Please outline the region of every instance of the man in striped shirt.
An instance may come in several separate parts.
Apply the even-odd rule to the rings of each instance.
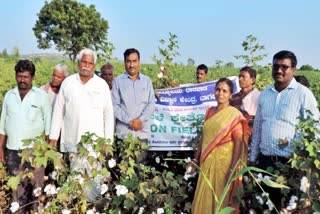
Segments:
[[[253,136],[251,146],[251,151],[249,161],[253,164],[257,162],[259,168],[266,168],[269,166],[274,166],[274,163],[279,161],[285,163],[286,163],[292,154],[293,146],[293,142],[298,140],[298,136],[296,136],[296,125],[300,123],[299,117],[304,118],[308,117],[307,109],[311,112],[314,119],[319,119],[319,111],[317,107],[317,102],[312,92],[306,87],[296,81],[293,77],[296,71],[297,60],[295,54],[289,51],[281,51],[274,55],[273,59],[272,76],[275,82],[275,83],[261,92],[254,124]]]
[[[274,55],[273,59],[272,76],[275,82],[270,86],[260,93],[256,116],[254,122],[254,126],[249,163],[263,169],[270,167],[275,167],[275,162],[279,162],[286,164],[291,156],[294,148],[293,142],[298,141],[300,137],[296,135],[296,125],[300,123],[300,118],[306,118],[308,115],[308,110],[312,113],[312,117],[318,120],[319,116],[319,111],[317,107],[317,102],[312,92],[306,87],[296,81],[294,75],[296,71],[297,61],[296,56],[292,52],[283,50]],[[283,207],[281,191],[278,189],[263,187],[270,194],[270,198],[277,208]]]

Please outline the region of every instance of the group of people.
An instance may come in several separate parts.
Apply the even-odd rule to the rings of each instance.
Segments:
[[[67,65],[59,64],[54,67],[52,78],[50,82],[39,89],[32,84],[35,73],[35,66],[30,60],[20,60],[15,67],[17,87],[7,92],[4,99],[0,123],[0,163],[5,161],[10,174],[15,175],[27,168],[40,174],[39,169],[35,169],[26,163],[21,166],[21,157],[17,154],[26,148],[21,141],[45,134],[47,142],[55,147],[59,146],[60,151],[68,155],[71,170],[78,170],[84,167],[86,172],[92,171],[84,158],[78,157],[77,148],[81,136],[87,132],[92,132],[113,142],[115,133],[119,142],[123,141],[131,133],[133,138],[146,142],[150,136],[150,119],[155,107],[155,96],[151,79],[140,72],[140,54],[138,50],[131,48],[124,52],[125,72],[114,79],[113,67],[110,63],[101,67],[101,78],[94,74],[96,66],[97,56],[93,50],[85,49],[80,52],[78,58],[78,66],[79,72],[69,76]],[[239,79],[241,90],[238,94],[233,94],[233,83],[227,78],[222,78],[217,81],[214,93],[217,102],[217,106],[209,108],[206,113],[202,136],[192,162],[187,167],[195,168],[194,164],[198,164],[205,175],[200,174],[198,180],[192,208],[192,213],[214,212],[217,206],[212,190],[208,185],[208,180],[215,194],[220,198],[227,181],[239,160],[265,169],[279,161],[286,163],[292,155],[293,143],[299,137],[295,135],[295,129],[301,118],[306,118],[308,110],[313,113],[312,118],[319,119],[319,113],[315,97],[308,88],[297,82],[294,78],[297,62],[296,56],[291,51],[281,51],[273,56],[272,76],[274,80],[273,84],[260,93],[254,86],[256,78],[256,71],[250,67],[245,67],[240,70]],[[31,181],[22,181],[14,195],[14,199],[22,205],[35,197],[25,188]],[[239,212],[238,205],[232,201],[237,186],[242,184],[239,179],[231,187],[222,205],[235,207],[235,213]],[[196,69],[197,83],[202,83],[206,81],[208,69],[207,65],[201,64]],[[91,182],[87,197],[87,201],[94,201],[98,196],[96,182]],[[136,161],[142,163],[146,162],[147,152],[143,151]],[[33,188],[42,186],[42,180],[32,180]],[[171,81],[169,85],[176,87],[181,85]],[[169,75],[164,67],[162,71],[164,75]],[[250,154],[248,159],[248,147],[250,147]]]
[[[33,171],[42,171],[32,167],[28,164],[21,165],[21,158],[18,154],[26,148],[23,144],[23,139],[31,139],[44,134],[49,143],[55,147],[59,144],[59,149],[69,157],[71,170],[78,170],[84,167],[86,172],[91,172],[90,166],[84,159],[79,157],[77,151],[77,145],[80,141],[82,135],[88,132],[94,133],[98,136],[108,139],[111,144],[114,140],[114,131],[116,130],[117,138],[121,141],[130,133],[142,141],[146,141],[150,135],[149,119],[154,109],[155,102],[153,86],[150,78],[140,73],[140,52],[132,47],[124,52],[125,73],[113,79],[113,74],[109,76],[112,66],[108,64],[102,67],[102,75],[108,76],[111,81],[106,81],[94,74],[97,58],[96,53],[90,49],[85,49],[80,52],[78,58],[78,66],[79,72],[68,77],[68,66],[61,64],[55,66],[51,81],[40,89],[32,85],[35,74],[35,67],[31,60],[19,60],[15,67],[15,72],[17,87],[7,92],[3,101],[0,124],[0,163],[5,161],[10,175],[16,175],[27,168]],[[43,182],[37,175],[34,179],[22,181],[13,195],[14,200],[22,206],[35,199],[31,190],[41,186]],[[86,197],[88,201],[94,201],[99,193],[96,182],[90,182],[90,188],[87,193]],[[140,162],[147,158],[142,156]]]
[[[192,163],[188,163],[188,167],[192,167],[194,163],[200,166],[203,173],[199,175],[191,213],[201,213],[205,210],[209,213],[215,213],[219,201],[215,200],[213,193],[220,199],[232,172],[237,172],[236,163],[240,160],[244,163],[264,169],[275,166],[276,161],[287,165],[292,155],[294,142],[298,141],[299,137],[296,133],[296,127],[301,119],[309,117],[319,121],[319,111],[317,107],[317,102],[313,94],[308,88],[308,83],[304,77],[297,78],[302,84],[298,83],[294,77],[296,71],[297,59],[294,53],[285,50],[277,53],[273,56],[272,75],[274,83],[261,92],[253,88],[256,76],[256,72],[251,67],[245,67],[240,71],[239,78],[241,90],[238,94],[232,95],[233,89],[232,82],[225,78],[218,80],[214,93],[218,105],[207,110],[204,124],[202,137]],[[234,208],[233,213],[239,213],[239,205],[234,202],[236,188],[242,183],[239,178],[231,186],[220,208],[230,206]],[[270,197],[276,208],[281,208],[281,195],[278,190],[270,189]],[[209,188],[208,182],[213,187]],[[308,116],[308,112],[313,113]],[[250,149],[248,158],[248,148]]]

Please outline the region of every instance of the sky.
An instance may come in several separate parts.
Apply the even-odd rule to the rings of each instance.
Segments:
[[[158,48],[160,44],[159,39],[169,40],[169,32],[177,35],[180,56],[174,58],[174,62],[186,64],[189,58],[194,59],[196,65],[204,63],[209,66],[213,66],[217,60],[221,60],[225,63],[232,62],[238,67],[244,66],[243,61],[234,59],[234,55],[240,55],[245,53],[241,45],[247,35],[254,35],[260,45],[264,45],[265,49],[261,54],[265,53],[269,55],[259,64],[264,65],[271,63],[273,54],[281,50],[289,50],[294,52],[298,59],[298,67],[307,64],[311,65],[315,68],[320,68],[320,29],[319,25],[320,19],[320,0],[199,0],[195,1],[187,0],[135,0],[80,0],[87,5],[95,5],[96,9],[109,24],[108,39],[115,47],[112,56],[122,60],[125,49],[133,47],[140,51],[142,63],[152,63],[152,55],[159,55]],[[37,19],[37,15],[43,6],[45,1],[41,0],[12,0],[2,2],[0,9],[0,51],[6,48],[10,53],[15,46],[19,48],[21,54],[40,53],[58,53],[55,49],[42,50],[37,48],[37,42],[32,29]]]

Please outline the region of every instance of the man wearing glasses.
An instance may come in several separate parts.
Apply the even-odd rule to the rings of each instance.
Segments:
[[[270,86],[261,92],[257,109],[256,118],[255,116],[253,135],[251,144],[250,163],[264,169],[270,166],[274,167],[276,162],[286,163],[292,155],[293,146],[293,142],[298,140],[298,136],[295,135],[296,131],[296,125],[300,123],[300,118],[306,118],[308,115],[307,110],[313,113],[312,118],[317,119],[319,118],[319,112],[317,106],[317,102],[312,92],[306,87],[296,81],[294,75],[296,71],[297,61],[296,56],[290,51],[283,50],[275,54],[273,58],[272,76],[275,82]],[[274,202],[282,202],[276,198],[272,198]]]

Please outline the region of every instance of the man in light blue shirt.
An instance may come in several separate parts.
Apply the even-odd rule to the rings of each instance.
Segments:
[[[48,95],[42,90],[32,86],[32,82],[35,74],[35,66],[30,60],[21,60],[15,65],[17,87],[7,92],[4,98],[0,124],[0,162],[4,162],[4,144],[6,147],[6,162],[9,174],[16,175],[19,171],[23,171],[27,168],[33,170],[29,163],[21,166],[21,159],[18,155],[21,151],[26,148],[23,144],[23,139],[31,139],[44,134],[48,137],[51,123],[51,106]],[[27,189],[28,181],[23,180],[14,194],[14,198],[19,202],[20,206],[29,203],[32,198],[32,193],[28,192]],[[35,180],[37,188],[42,185],[42,180]],[[43,170],[37,170],[37,173],[41,173],[43,176]]]
[[[130,132],[134,138],[138,138],[143,141],[147,141],[150,136],[150,123],[149,121],[155,107],[155,97],[152,83],[149,77],[140,73],[140,54],[138,50],[133,48],[125,50],[124,54],[124,60],[126,72],[118,77],[113,81],[112,92],[112,97],[115,117],[116,119],[116,129],[117,137],[121,140],[125,139]]]
[[[300,122],[299,117],[303,118],[307,118],[307,110],[311,111],[313,115],[311,116],[315,119],[319,119],[319,111],[317,107],[317,102],[313,94],[308,88],[297,82],[293,77],[296,70],[297,60],[295,54],[289,51],[281,51],[274,55],[273,60],[272,76],[275,82],[275,83],[267,88],[261,93],[254,123],[254,128],[249,161],[252,163],[259,162],[259,167],[266,168],[269,166],[274,166],[273,164],[278,161],[285,163],[291,157],[293,148],[293,142],[297,140],[296,131],[296,125]]]
[[[296,81],[293,77],[296,70],[297,60],[295,54],[289,51],[280,51],[274,55],[273,59],[272,76],[275,82],[260,94],[258,106],[253,128],[253,135],[251,145],[251,151],[249,160],[249,164],[254,165],[257,163],[257,167],[264,169],[271,167],[275,167],[275,162],[280,162],[285,165],[291,156],[294,147],[293,142],[297,141],[298,137],[296,133],[296,125],[300,123],[300,118],[306,118],[308,115],[307,110],[313,113],[312,117],[317,120],[319,119],[319,111],[317,107],[317,103],[315,97],[309,89]],[[279,189],[264,187],[264,188],[270,195],[270,199],[279,210],[283,206],[282,201],[282,195]]]

